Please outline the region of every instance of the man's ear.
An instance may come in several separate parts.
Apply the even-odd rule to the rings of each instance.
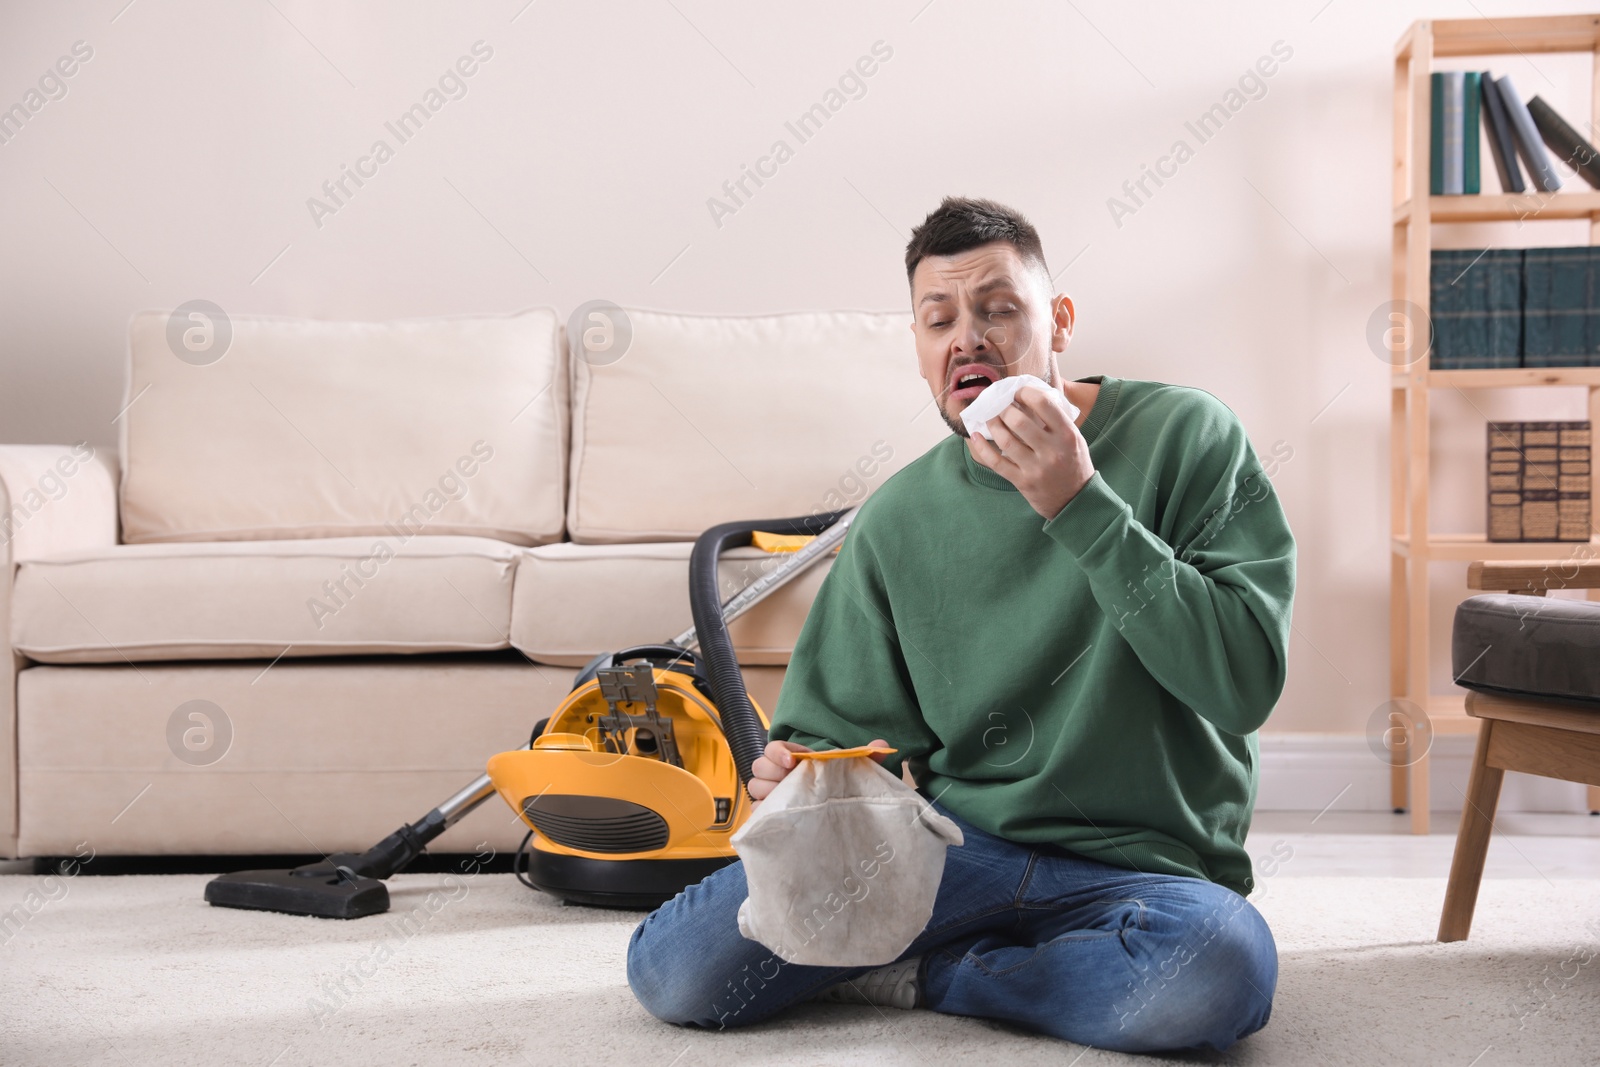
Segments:
[[[1059,294],[1052,301],[1052,351],[1059,352],[1064,351],[1070,342],[1075,322],[1075,308],[1070,298],[1064,294]]]

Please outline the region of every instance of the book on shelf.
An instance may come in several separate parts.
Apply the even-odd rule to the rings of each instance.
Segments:
[[[1433,195],[1454,195],[1479,192],[1478,157],[1478,74],[1459,71],[1434,72],[1431,77],[1430,152],[1430,190]]]
[[[1523,367],[1600,367],[1600,246],[1433,250],[1430,258],[1429,300],[1432,340],[1430,367],[1435,370],[1483,369]]]
[[[1595,148],[1571,126],[1542,98],[1534,96],[1527,105],[1532,120],[1545,145],[1561,160],[1576,171],[1591,187],[1600,188],[1600,159]]]
[[[1561,188],[1562,183],[1538,133],[1528,108],[1523,103],[1508,74],[1496,79],[1496,86],[1502,103],[1509,118],[1518,152],[1528,172],[1531,186],[1541,191],[1554,192]]]
[[[1529,422],[1489,422],[1487,429],[1487,541],[1590,541],[1592,430],[1589,421],[1537,421]]]
[[[1446,107],[1445,72],[1433,72],[1430,77],[1430,195],[1443,195],[1446,191],[1445,171],[1447,154],[1445,132],[1445,113]]]
[[[1430,274],[1430,314],[1433,338],[1432,369],[1510,368],[1521,366],[1523,317],[1522,292],[1523,248],[1475,250],[1433,250]]]
[[[1482,72],[1481,85],[1483,123],[1489,142],[1490,150],[1502,191],[1509,193],[1523,193],[1526,188],[1517,159],[1514,138],[1495,80],[1488,72]]]
[[[1480,147],[1481,73],[1474,71],[1462,72],[1463,84],[1461,112],[1462,193],[1469,195],[1479,194],[1481,190],[1480,177]]]
[[[1523,365],[1531,367],[1571,367],[1600,365],[1600,248],[1585,246],[1524,249],[1523,263]]]
[[[1429,195],[1469,195],[1481,192],[1480,128],[1486,138],[1502,192],[1521,193],[1531,189],[1551,193],[1563,187],[1553,161],[1559,159],[1576,171],[1591,186],[1600,190],[1600,152],[1544,100],[1536,95],[1524,105],[1509,75],[1496,78],[1488,71],[1437,71],[1430,74]]]

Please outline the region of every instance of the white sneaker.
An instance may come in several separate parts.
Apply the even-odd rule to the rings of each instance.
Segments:
[[[813,996],[811,1000],[840,1003],[889,1006],[908,1010],[920,1007],[922,1000],[918,983],[918,975],[922,957],[915,957],[884,966],[826,988]]]

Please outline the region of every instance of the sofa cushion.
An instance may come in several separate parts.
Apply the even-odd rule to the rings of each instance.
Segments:
[[[602,652],[670,640],[693,624],[688,596],[688,563],[693,543],[670,542],[620,545],[555,544],[522,551],[513,596],[511,644],[526,655],[542,663],[578,666]],[[786,665],[811,603],[831,565],[831,559],[821,561],[767,597],[728,627],[741,665]],[[724,601],[787,557],[750,547],[725,551],[718,567]]]
[[[1467,688],[1554,698],[1600,701],[1600,603],[1512,594],[1482,594],[1465,599],[1456,609],[1452,631],[1452,674],[1457,684]]]
[[[416,537],[164,544],[112,546],[26,561],[17,569],[12,606],[13,647],[30,659],[48,663],[121,663],[137,661],[485,650],[507,648],[517,547],[484,538]]]
[[[391,529],[489,537],[529,545],[561,539],[563,527],[567,384],[555,313],[546,309],[511,316],[354,323],[241,316],[211,324],[221,358],[186,353],[165,312],[140,312],[131,323],[129,384],[122,416],[122,523],[126,543],[383,535]]]
[[[848,507],[949,433],[918,374],[909,313],[828,312],[746,317],[697,316],[626,309],[632,340],[619,359],[589,362],[572,343],[573,423],[567,523],[572,540],[586,544],[692,539],[712,524],[739,519],[788,517]]]

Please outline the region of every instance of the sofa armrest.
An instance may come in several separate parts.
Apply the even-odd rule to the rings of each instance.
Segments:
[[[0,445],[0,558],[12,563],[84,548],[104,547],[118,542],[118,465],[111,450],[82,443],[74,446],[34,445]]]
[[[19,561],[85,548],[116,544],[118,535],[118,467],[113,452],[81,444],[72,446],[0,445],[0,857],[15,857],[18,828],[16,721],[16,675],[23,663],[11,647],[11,601],[15,567]]]

